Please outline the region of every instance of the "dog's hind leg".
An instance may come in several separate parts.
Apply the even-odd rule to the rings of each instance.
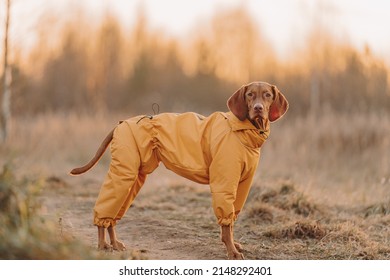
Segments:
[[[126,123],[122,123],[115,128],[113,139],[111,143],[111,159],[110,167],[100,191],[94,209],[94,224],[98,226],[99,238],[99,248],[103,249],[107,247],[106,243],[104,239],[106,227],[110,236],[113,249],[121,250],[125,248],[123,244],[117,240],[115,230],[116,222],[120,220],[129,208],[137,193],[139,192],[146,177],[140,173],[140,168],[141,160],[139,156],[138,148],[131,130]]]
[[[111,247],[106,241],[106,235],[105,228],[102,226],[98,226],[98,249],[101,250],[106,250],[111,249]]]
[[[111,226],[107,228],[109,235],[111,243],[111,245],[114,251],[115,250],[122,251],[126,250],[124,243],[123,243],[117,239],[116,235],[115,226]]]
[[[128,195],[126,199],[118,213],[116,217],[117,220],[120,220],[126,212],[132,203],[142,187],[144,183],[146,178],[146,174],[139,173],[137,179],[134,184],[130,190]],[[112,225],[107,228],[109,235],[112,247],[115,250],[121,251],[126,250],[126,246],[122,242],[117,239],[115,228],[115,225]]]

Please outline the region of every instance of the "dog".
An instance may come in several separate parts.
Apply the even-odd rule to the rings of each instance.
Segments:
[[[225,244],[228,259],[244,259],[241,245],[233,240],[233,226],[246,201],[259,160],[261,147],[269,136],[271,123],[281,118],[288,111],[289,103],[276,86],[265,82],[252,82],[239,88],[227,101],[229,112],[216,112],[207,117],[194,113],[185,113],[181,114],[165,113],[152,116],[138,116],[119,123],[107,136],[90,162],[83,166],[72,170],[70,175],[79,175],[91,169],[100,159],[111,142],[111,161],[109,170],[102,186],[94,208],[94,223],[98,229],[98,249],[125,250],[125,245],[117,239],[115,228],[117,221],[121,219],[131,205],[145,181],[148,174],[152,173],[161,162],[169,169],[181,176],[201,184],[209,184],[212,198],[212,206],[221,230],[221,241]],[[109,235],[111,244],[106,243],[106,228]]]

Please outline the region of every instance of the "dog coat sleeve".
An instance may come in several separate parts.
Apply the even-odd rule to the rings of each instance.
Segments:
[[[212,164],[214,171],[210,170],[210,184],[213,208],[219,225],[230,225],[236,220],[237,216],[242,209],[246,201],[252,184],[254,172],[248,175],[246,179],[241,180],[240,175],[241,175],[242,167],[239,161],[230,162],[223,174],[219,172],[223,171]],[[213,161],[214,165],[219,163]]]
[[[260,147],[265,142],[266,138],[255,129],[249,121],[243,122],[237,119],[230,113],[224,115],[226,121],[228,120],[226,127],[222,122],[216,122],[210,140],[213,144],[210,146],[211,162],[209,169],[210,189],[211,189],[213,209],[219,225],[231,225],[236,219],[238,214],[242,209],[248,196],[255,172],[257,168],[260,155]]]
[[[245,157],[245,147],[239,142],[237,137],[232,132],[228,132],[220,138],[220,141],[215,141],[216,145],[211,148],[212,160],[209,170],[210,178],[210,186],[212,197],[212,205],[219,225],[230,225],[236,220],[236,211],[240,211],[249,191],[251,180],[246,180],[243,183],[241,178],[245,169]],[[241,191],[241,187],[245,187],[245,189]],[[240,207],[237,209],[234,207],[236,206]]]

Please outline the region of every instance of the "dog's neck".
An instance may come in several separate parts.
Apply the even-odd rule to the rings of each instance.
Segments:
[[[258,118],[257,119],[251,120],[250,120],[253,125],[258,129],[262,131],[266,131],[269,130],[269,121],[268,119]]]

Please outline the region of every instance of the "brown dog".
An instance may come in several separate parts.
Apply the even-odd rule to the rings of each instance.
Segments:
[[[112,159],[109,171],[99,194],[94,210],[95,214],[94,223],[98,228],[98,245],[100,249],[112,248],[118,250],[126,249],[124,244],[117,240],[115,230],[116,222],[121,219],[128,209],[144,183],[147,175],[154,171],[161,161],[169,169],[182,176],[199,183],[210,185],[214,212],[221,229],[221,240],[226,245],[228,259],[243,259],[241,252],[242,246],[233,240],[233,225],[246,200],[258,162],[261,146],[269,136],[269,123],[277,120],[284,115],[288,108],[288,103],[284,96],[275,86],[262,82],[253,82],[238,89],[228,100],[227,105],[231,112],[226,113],[218,112],[206,117],[191,113],[177,114],[167,113],[154,116],[140,116],[129,119],[118,125],[104,140],[93,159],[83,167],[73,169],[70,174],[77,175],[86,172],[96,164],[110,143]],[[105,228],[107,228],[111,242],[111,246],[105,240]]]

